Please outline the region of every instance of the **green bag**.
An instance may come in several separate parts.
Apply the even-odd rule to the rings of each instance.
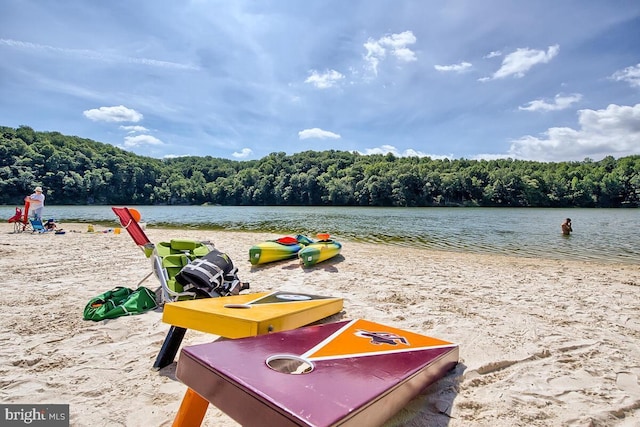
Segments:
[[[85,307],[83,318],[86,320],[100,321],[106,319],[111,319],[127,315],[140,314],[157,307],[157,303],[155,299],[155,293],[149,289],[142,286],[134,290],[124,287],[118,287],[92,298]]]

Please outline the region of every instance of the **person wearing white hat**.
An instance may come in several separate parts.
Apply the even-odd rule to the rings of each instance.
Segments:
[[[42,191],[42,187],[37,186],[34,193],[24,200],[30,202],[30,206],[34,209],[33,210],[34,219],[41,220],[42,216],[43,208],[44,208],[45,196]]]

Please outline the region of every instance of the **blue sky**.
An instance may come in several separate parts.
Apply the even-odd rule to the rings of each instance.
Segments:
[[[507,157],[543,161],[584,160],[640,154],[640,3],[636,0],[538,0],[534,1],[478,0],[221,1],[201,0],[79,1],[3,0],[0,22],[0,125],[16,127],[24,124],[40,131],[57,131],[111,144],[139,154],[159,158],[186,155],[210,156],[241,160],[259,159],[273,152],[293,153],[308,150],[337,150],[470,159]]]

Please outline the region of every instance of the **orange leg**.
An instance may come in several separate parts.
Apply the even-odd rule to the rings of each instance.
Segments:
[[[209,402],[207,401],[194,391],[192,389],[188,388],[184,396],[177,414],[173,423],[173,427],[196,427],[200,426],[206,413]]]

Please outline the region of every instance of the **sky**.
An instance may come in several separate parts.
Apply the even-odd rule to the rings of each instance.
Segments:
[[[182,0],[94,1],[2,0],[0,19],[0,125],[14,127],[25,125],[39,131],[54,131],[110,144],[140,155],[161,158],[191,155],[254,161],[275,152],[290,154],[310,150],[333,150],[453,159],[485,159],[508,158],[549,162],[594,160],[640,154],[640,1],[634,0],[347,0],[304,1],[296,0]]]

